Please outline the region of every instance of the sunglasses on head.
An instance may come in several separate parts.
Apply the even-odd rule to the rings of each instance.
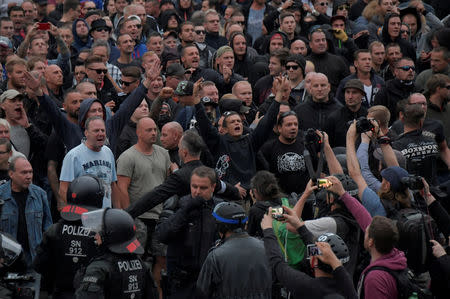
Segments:
[[[137,81],[138,80],[135,80],[131,82],[123,81],[124,80],[119,80],[119,82],[120,84],[125,86],[129,86]]]
[[[286,70],[293,69],[291,70],[296,70],[300,67],[297,65],[287,65],[286,68]]]
[[[204,30],[195,30],[195,33],[199,35],[200,34],[206,34],[206,31]]]
[[[93,71],[94,71],[98,74],[102,74],[101,73],[105,74],[107,73],[107,69],[98,69],[88,68]]]
[[[408,71],[410,70],[415,71],[415,66],[402,66],[397,68],[400,69],[404,71]]]

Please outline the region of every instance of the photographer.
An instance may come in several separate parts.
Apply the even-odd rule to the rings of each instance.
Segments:
[[[342,265],[349,259],[347,246],[343,243],[342,239],[333,234],[325,234],[318,237],[321,242],[316,242],[317,247],[322,254],[310,257],[310,264],[313,269],[315,279],[306,274],[290,267],[284,260],[280,252],[276,236],[273,231],[272,225],[273,221],[271,207],[265,215],[260,223],[264,233],[264,243],[266,254],[273,272],[276,277],[287,290],[293,293],[293,298],[322,298],[327,295],[334,295],[339,294],[347,298],[357,298],[350,275]],[[293,230],[299,231],[304,227],[299,219],[292,210],[285,207],[285,216],[289,223]]]

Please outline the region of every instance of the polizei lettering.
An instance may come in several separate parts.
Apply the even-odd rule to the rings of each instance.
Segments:
[[[89,236],[91,231],[89,228],[86,228],[81,226],[71,225],[64,224],[62,230],[62,234],[72,235],[73,236]]]
[[[132,260],[128,261],[120,261],[117,263],[120,272],[127,271],[141,270],[142,269],[142,265],[140,261],[138,260]]]

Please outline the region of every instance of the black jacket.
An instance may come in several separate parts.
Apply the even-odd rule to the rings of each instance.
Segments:
[[[326,52],[322,54],[316,54],[312,53],[306,58],[313,63],[315,67],[315,71],[321,73],[325,74],[328,78],[328,80],[331,85],[331,90],[333,94],[335,93],[339,84],[341,80],[350,75],[349,69],[343,58],[339,56]]]
[[[305,102],[301,103],[295,107],[294,111],[296,112],[299,122],[299,130],[306,130],[309,128],[313,128],[321,130],[325,128],[327,120],[331,113],[339,109],[342,105],[334,99],[330,98],[327,102],[319,103],[309,99]]]
[[[197,283],[197,287],[202,293],[210,298],[251,298],[268,299],[272,298],[272,285],[271,270],[265,255],[264,244],[261,240],[251,237],[246,232],[237,232],[226,238],[223,244],[212,249],[209,253],[202,267]]]
[[[171,174],[162,184],[158,186],[138,200],[133,203],[127,208],[127,212],[134,218],[139,216],[159,204],[162,203],[173,195],[177,195],[180,197],[190,194],[190,180],[191,174],[196,167],[203,166],[201,160],[194,160],[185,164],[177,171]],[[225,183],[227,187],[225,191],[221,196],[229,199],[238,200],[240,199],[237,188]],[[215,191],[216,192],[220,191],[222,187],[222,182],[218,180]]]
[[[386,82],[386,86],[384,87],[376,94],[373,105],[382,105],[386,106],[389,110],[391,114],[390,123],[389,121],[390,126],[397,118],[398,112],[396,107],[398,102],[402,100],[407,98],[408,96],[414,92],[415,88],[414,84],[407,85],[403,83],[398,79],[393,79]]]
[[[222,36],[217,33],[213,33],[207,32],[205,38],[205,43],[212,48],[216,50],[223,46],[227,45],[228,44],[228,40],[223,36]]]
[[[339,294],[345,298],[349,298],[354,299],[358,298],[357,294],[353,285],[352,278],[342,265],[333,271],[333,278],[328,278],[324,277],[318,278],[313,278],[304,273],[290,267],[284,260],[278,245],[276,236],[274,234],[273,229],[266,229],[264,232],[264,243],[266,254],[274,274],[283,286],[289,291],[293,293],[293,298],[323,298],[327,295],[335,294]]]
[[[329,142],[331,147],[346,147],[346,136],[348,128],[349,127],[348,122],[363,116],[367,116],[367,109],[362,106],[357,112],[353,112],[346,107],[348,106],[344,106],[329,115],[327,123],[325,129],[329,137]]]
[[[215,223],[215,219],[212,215],[213,210],[216,205],[223,201],[214,197],[209,200],[205,200],[201,198],[193,198],[190,194],[178,200],[180,208],[170,217],[157,226],[157,231],[161,242],[168,245],[167,252],[167,271],[169,276],[173,276],[180,271],[184,271],[190,274],[191,278],[195,280],[207,255],[209,250],[214,244],[218,236]]]
[[[259,149],[263,144],[275,124],[280,104],[274,101],[271,105],[266,115],[259,123],[255,130],[249,134],[240,136],[237,140],[229,135],[220,135],[215,127],[212,126],[206,114],[205,109],[202,103],[196,104],[196,119],[199,125],[199,132],[211,152],[215,155],[216,167],[216,171],[220,178],[234,185],[240,182],[244,188],[249,189],[251,177],[256,173],[256,156]]]

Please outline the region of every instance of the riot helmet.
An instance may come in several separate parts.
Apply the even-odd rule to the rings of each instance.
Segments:
[[[135,237],[136,229],[133,219],[128,213],[123,210],[109,208],[85,213],[81,217],[83,225],[99,233],[102,238],[103,244],[112,252],[120,254],[129,253],[143,254],[144,250],[139,241]]]
[[[320,235],[317,239],[318,242],[324,242],[329,243],[331,249],[336,256],[341,262],[343,264],[347,263],[350,259],[349,251],[347,246],[344,240],[339,236],[335,234],[331,233],[327,233]],[[332,267],[318,260],[318,267],[325,272],[330,273],[332,272]]]
[[[71,221],[75,221],[80,220],[82,214],[102,207],[104,194],[104,188],[101,180],[94,176],[89,174],[75,178],[70,184],[68,188],[66,197],[67,201],[67,205],[61,210],[61,216],[64,220]]]
[[[223,234],[229,231],[234,232],[241,232],[244,226],[248,219],[244,209],[239,205],[233,202],[222,202],[217,204],[213,211],[212,215],[216,219],[217,223],[218,231]]]

